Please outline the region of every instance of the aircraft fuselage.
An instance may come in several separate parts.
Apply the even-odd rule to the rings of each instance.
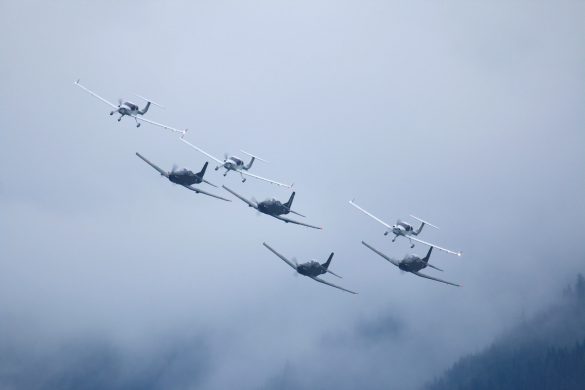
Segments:
[[[297,272],[305,276],[314,277],[326,273],[327,271],[321,264],[315,261],[311,261],[304,263],[297,266]]]
[[[176,184],[183,185],[187,185],[198,184],[202,182],[202,178],[198,175],[188,170],[184,170],[170,173],[168,179],[172,182]]]
[[[260,202],[258,205],[258,211],[266,214],[275,215],[279,215],[288,214],[290,210],[279,201],[274,199],[271,199]]]
[[[411,254],[406,256],[400,261],[398,266],[401,270],[411,272],[416,272],[426,267],[428,264],[419,257]]]

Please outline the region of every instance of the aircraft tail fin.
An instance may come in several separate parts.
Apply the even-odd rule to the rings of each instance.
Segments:
[[[430,247],[427,254],[422,260],[428,265],[428,262],[430,258],[433,248],[433,246],[430,246]]]
[[[286,207],[290,210],[292,206],[293,201],[295,196],[295,192],[293,191],[289,199],[285,204]]]
[[[208,162],[206,161],[202,169],[198,174],[199,177],[203,178],[204,175],[208,166]]]
[[[334,255],[334,252],[332,252],[328,258],[328,260],[324,263],[321,265],[327,270],[331,262]]]
[[[414,235],[418,235],[422,230],[425,225],[431,226],[432,227],[436,229],[440,229],[438,227],[434,225],[429,222],[419,218],[413,215],[409,215],[413,218],[421,223],[420,227],[414,232],[413,233]]]
[[[138,112],[142,115],[146,114],[148,111],[150,107],[151,103],[150,101],[147,101],[146,105],[145,105],[144,109],[143,109]]]
[[[243,167],[245,170],[249,170],[252,166],[256,158],[257,157],[252,156],[250,162]]]

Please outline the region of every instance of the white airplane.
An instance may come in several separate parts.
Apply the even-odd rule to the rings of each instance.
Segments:
[[[142,121],[184,135],[187,130],[181,130],[143,118],[142,116],[149,110],[151,104],[161,107],[162,106],[147,98],[137,95],[137,96],[146,101],[145,107],[141,110],[137,104],[120,98],[117,105],[105,99],[81,84],[79,79],[74,83],[76,85],[91,95],[108,105],[114,110],[110,112],[110,116],[117,112],[119,114],[118,123],[124,116],[128,116],[134,118],[136,122],[136,127],[140,127],[140,121]]]
[[[413,241],[415,241],[430,246],[442,251],[459,256],[463,253],[459,251],[453,251],[422,240],[415,237],[420,233],[425,225],[428,225],[437,229],[439,229],[438,227],[426,221],[411,215],[411,217],[422,223],[416,231],[413,226],[403,221],[399,220],[392,226],[375,216],[358,205],[352,200],[348,202],[362,212],[383,225],[389,230],[384,231],[384,235],[388,235],[390,232],[394,234],[392,241],[393,243],[399,235],[408,238],[411,244],[411,248],[415,247]]]
[[[245,164],[243,160],[236,156],[229,156],[226,154],[223,160],[218,159],[200,148],[194,145],[185,139],[183,134],[180,139],[184,143],[201,153],[215,161],[219,164],[215,168],[216,171],[221,168],[225,169],[224,176],[226,176],[231,171],[239,172],[242,178],[242,182],[246,181],[245,175],[283,187],[292,188],[292,184],[286,184],[249,173],[248,171],[252,166],[255,160],[259,160],[264,162],[268,162],[259,157],[242,150],[241,152],[251,157],[251,159],[248,164]]]

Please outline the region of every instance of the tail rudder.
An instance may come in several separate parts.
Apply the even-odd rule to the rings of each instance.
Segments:
[[[256,157],[252,156],[250,162],[246,165],[244,167],[245,170],[249,170],[252,166],[255,160],[255,158]]]
[[[199,173],[198,174],[199,177],[202,178],[203,178],[205,173],[208,166],[208,162],[206,161],[203,167]]]
[[[425,222],[422,222],[419,228],[412,234],[417,235],[422,231],[424,226],[425,226]]]
[[[290,210],[292,206],[293,201],[295,196],[295,192],[293,191],[289,199],[285,204],[286,207]]]
[[[429,260],[431,255],[432,249],[433,251],[433,246],[430,246],[430,247],[427,254],[422,260],[426,263],[428,263]]]
[[[141,115],[143,115],[147,113],[150,107],[151,103],[152,102],[148,101],[147,102],[143,110],[139,111]]]
[[[331,262],[334,255],[334,252],[332,252],[328,258],[328,260],[324,263],[322,265],[325,270],[327,270]]]

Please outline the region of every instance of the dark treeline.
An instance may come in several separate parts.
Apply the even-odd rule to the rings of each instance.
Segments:
[[[580,274],[575,285],[566,288],[560,303],[528,320],[524,321],[507,334],[495,341],[492,346],[480,353],[463,357],[441,377],[425,388],[429,390],[491,390],[534,389],[585,390],[585,278]]]

